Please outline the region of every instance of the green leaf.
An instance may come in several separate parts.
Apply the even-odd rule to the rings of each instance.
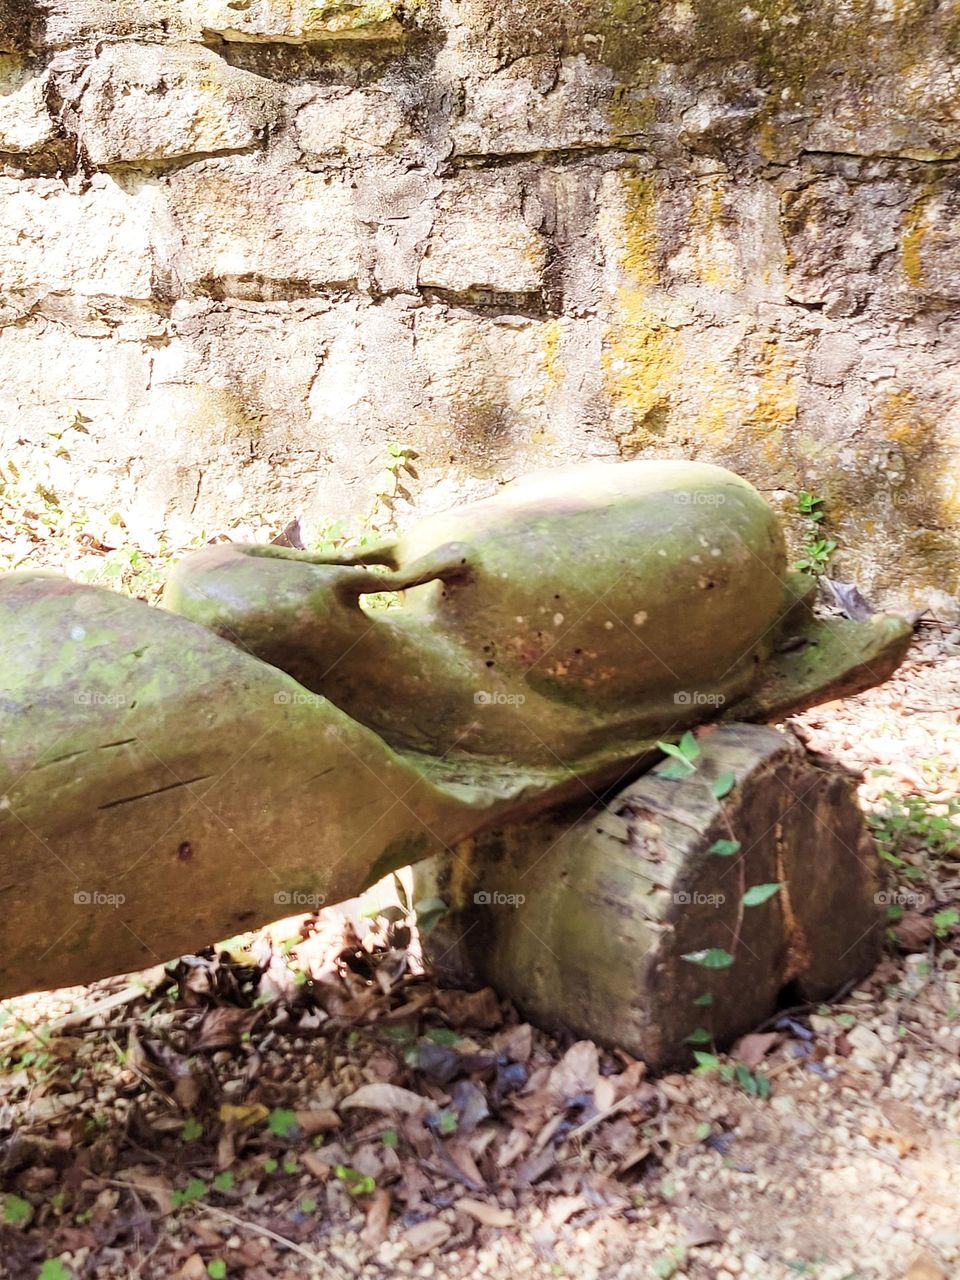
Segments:
[[[776,894],[782,887],[782,883],[777,882],[756,885],[747,890],[742,899],[744,907],[750,907],[760,905],[766,902]]]
[[[215,1258],[210,1261],[207,1266],[208,1273],[212,1280],[224,1280],[227,1275],[227,1268],[226,1263],[223,1259]]]
[[[390,1148],[396,1148],[398,1145],[398,1132],[394,1129],[386,1129],[381,1136],[381,1141],[384,1146]]]
[[[660,770],[664,777],[685,777],[695,772],[695,767],[692,762],[699,754],[699,748],[692,734],[688,732],[684,736],[679,745],[659,740],[656,745],[662,752],[677,763],[668,766]],[[678,767],[682,772],[674,772]],[[687,753],[692,749],[692,756]]]
[[[426,1034],[426,1038],[436,1045],[450,1046],[458,1043],[461,1038],[458,1033],[450,1028],[444,1027],[430,1029]]]
[[[277,1171],[278,1165],[277,1160],[271,1157],[267,1157],[262,1163],[262,1167],[265,1173],[271,1174]]]
[[[29,1202],[11,1193],[3,1198],[3,1222],[9,1225],[17,1226],[29,1221],[33,1213],[33,1207]]]
[[[712,1127],[710,1123],[706,1122],[702,1122],[696,1126],[695,1135],[699,1141],[704,1141],[709,1138],[712,1132]]]
[[[731,856],[737,853],[741,848],[741,842],[734,839],[720,839],[709,848],[708,853],[724,857]]]
[[[679,749],[683,758],[690,762],[695,761],[701,754],[699,745],[693,732],[688,730],[682,735],[679,745]]]
[[[710,948],[684,954],[682,958],[690,963],[712,969],[722,969],[730,967],[734,962],[734,957],[728,952],[721,948]]]
[[[67,1269],[60,1259],[46,1259],[42,1265],[38,1274],[37,1280],[72,1280],[73,1273]]]
[[[175,1207],[180,1207],[201,1200],[207,1193],[208,1189],[207,1184],[198,1178],[191,1178],[183,1190],[175,1190],[172,1194],[171,1199]]]
[[[757,1083],[752,1073],[746,1066],[741,1064],[735,1067],[735,1076],[737,1081],[744,1090],[751,1096],[755,1096],[758,1091]]]
[[[932,922],[936,931],[938,936],[942,936],[953,926],[960,922],[960,911],[956,908],[949,908],[936,913],[932,918]]]
[[[287,1137],[298,1127],[295,1113],[291,1110],[279,1108],[272,1111],[268,1119],[268,1124],[271,1132],[280,1137]]]
[[[337,1165],[334,1171],[336,1177],[344,1183],[347,1190],[351,1196],[360,1197],[372,1195],[376,1188],[376,1180],[371,1176],[365,1176],[355,1169],[342,1165]]]
[[[439,1122],[438,1127],[440,1132],[445,1135],[451,1134],[457,1131],[459,1122],[459,1118],[456,1112],[449,1109],[445,1109],[439,1113]]]
[[[190,1142],[199,1139],[203,1133],[203,1126],[195,1117],[191,1117],[186,1120],[181,1130],[181,1137],[183,1141]]]
[[[232,1172],[228,1170],[220,1173],[213,1179],[213,1186],[216,1191],[221,1192],[229,1191],[233,1189],[235,1184],[234,1176]]]
[[[683,1042],[692,1045],[710,1043],[712,1037],[710,1033],[707,1029],[700,1027],[691,1032],[689,1035],[685,1037]]]
[[[409,1027],[403,1026],[382,1027],[379,1032],[386,1038],[402,1043],[409,1041],[414,1037]]]
[[[694,1050],[694,1058],[697,1064],[697,1069],[705,1073],[716,1069],[721,1066],[720,1058],[715,1054],[698,1050]]]
[[[710,784],[710,788],[713,795],[716,799],[722,799],[732,790],[736,783],[736,779],[734,773],[726,773],[721,775]]]
[[[712,994],[708,992],[702,994],[694,999],[693,1004],[698,1007],[710,1007],[714,1002],[714,998]]]
[[[676,760],[672,760],[664,765],[661,765],[658,771],[659,776],[668,780],[681,780],[689,777],[695,772],[694,768],[684,761]]]
[[[300,1211],[305,1214],[311,1214],[315,1212],[317,1208],[317,1201],[311,1197],[303,1197],[299,1203]]]

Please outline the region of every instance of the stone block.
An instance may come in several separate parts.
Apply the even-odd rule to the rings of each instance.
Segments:
[[[0,152],[18,155],[30,155],[40,150],[57,136],[57,127],[46,105],[44,79],[27,71],[17,59],[0,56]]]
[[[338,88],[325,88],[317,91],[315,98],[299,111],[296,118],[296,134],[301,151],[309,163],[326,162],[346,157],[353,159],[380,155],[400,148],[412,137],[402,106],[395,96],[381,88],[348,91]]]
[[[105,176],[96,178],[83,194],[67,189],[61,181],[0,179],[0,286],[5,292],[40,297],[46,294],[70,293],[87,298],[101,295],[136,300],[150,299],[154,294],[155,256],[152,237],[153,205],[150,191],[131,196]]]
[[[419,273],[419,284],[460,294],[476,290],[523,295],[541,290],[547,257],[547,244],[534,223],[540,220],[535,214],[525,218],[523,194],[517,179],[491,174],[463,176],[447,184],[438,201],[433,230]]]
[[[397,17],[400,7],[398,0],[322,0],[249,0],[240,6],[233,0],[193,0],[194,13],[201,28],[230,41],[284,42],[295,43],[334,40],[396,39],[403,33]]]
[[[294,297],[323,286],[344,287],[367,276],[370,237],[357,220],[353,190],[347,179],[283,169],[273,169],[245,158],[245,164],[233,159],[190,166],[169,176],[163,184],[171,216],[182,237],[183,247],[177,260],[179,276],[190,288],[211,287],[241,296]]]
[[[102,167],[123,163],[140,164],[244,148],[253,145],[276,116],[279,105],[277,92],[270,81],[230,66],[213,51],[194,45],[167,46],[131,43],[108,46],[94,62],[80,108],[81,135],[92,164]]]

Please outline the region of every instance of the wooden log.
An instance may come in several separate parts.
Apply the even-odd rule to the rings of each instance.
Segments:
[[[691,1044],[724,1046],[774,1012],[781,997],[823,999],[870,970],[880,954],[883,909],[878,905],[878,858],[846,774],[815,764],[793,737],[768,727],[730,724],[701,735],[694,772],[675,780],[668,760],[586,814],[558,816],[478,835],[446,857],[434,858],[414,869],[417,898],[441,897],[451,908],[425,944],[436,969],[459,982],[489,983],[539,1023],[625,1049],[657,1068],[690,1063]]]

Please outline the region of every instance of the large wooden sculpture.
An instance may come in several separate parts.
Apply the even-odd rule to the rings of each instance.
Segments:
[[[452,849],[471,837],[555,820],[538,816],[584,806],[642,774],[662,757],[656,744],[707,720],[764,721],[885,679],[904,653],[910,627],[890,614],[862,623],[814,619],[803,580],[787,573],[782,535],[772,512],[752,486],[720,468],[688,463],[639,462],[547,472],[485,501],[425,521],[399,539],[338,560],[274,547],[215,546],[185,559],[172,573],[161,609],[43,574],[13,574],[0,579],[0,893],[4,909],[0,994],[78,981],[151,963],[289,912],[292,905],[349,898],[393,868]],[[396,607],[370,607],[367,597],[387,594]]]

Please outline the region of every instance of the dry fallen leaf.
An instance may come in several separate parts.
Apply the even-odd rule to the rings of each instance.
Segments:
[[[514,1221],[514,1213],[508,1209],[503,1209],[469,1197],[462,1197],[454,1202],[457,1209],[467,1214],[484,1226],[502,1228],[512,1225]]]
[[[913,1139],[890,1128],[865,1121],[862,1126],[861,1130],[864,1136],[871,1142],[888,1142],[897,1148],[898,1154],[902,1157],[908,1154],[914,1145]]]
[[[949,1280],[947,1273],[928,1255],[919,1255],[910,1265],[904,1276],[904,1280]]]
[[[337,1113],[329,1109],[308,1109],[295,1111],[297,1124],[305,1136],[311,1137],[340,1127],[341,1121]]]
[[[339,1104],[342,1109],[361,1108],[386,1112],[397,1112],[412,1116],[419,1115],[435,1109],[435,1103],[429,1099],[401,1087],[384,1082],[374,1082],[362,1086]]]
[[[782,1037],[777,1031],[767,1033],[754,1033],[744,1036],[735,1043],[731,1051],[731,1056],[751,1068],[756,1068],[770,1051],[781,1041]]]
[[[118,1180],[130,1183],[141,1196],[145,1196],[153,1201],[160,1216],[165,1216],[172,1212],[174,1207],[172,1196],[173,1192],[172,1184],[165,1178],[152,1172],[146,1166],[138,1165],[129,1167],[117,1173]]]
[[[548,1087],[550,1093],[557,1102],[567,1103],[572,1099],[584,1094],[592,1094],[595,1090],[599,1074],[599,1057],[597,1047],[592,1041],[584,1040],[573,1044],[561,1060],[550,1073]]]
[[[503,1020],[496,993],[488,987],[476,992],[469,992],[457,990],[441,990],[436,993],[435,1005],[455,1028],[469,1025],[481,1028],[493,1028],[499,1026]]]
[[[305,1151],[299,1156],[300,1162],[311,1175],[320,1181],[327,1181],[334,1166],[331,1162],[315,1151]]]
[[[388,1190],[381,1188],[375,1192],[370,1201],[367,1210],[366,1222],[362,1232],[364,1243],[371,1249],[377,1249],[387,1237],[389,1223],[391,1200],[391,1195]]]
[[[190,1039],[192,1050],[213,1050],[234,1047],[240,1043],[244,1034],[250,1032],[255,1024],[266,1012],[264,1008],[242,1008],[226,1005],[210,1007],[203,1016],[202,1020],[192,1033]]]
[[[453,1229],[447,1224],[437,1219],[433,1219],[419,1223],[405,1232],[403,1238],[406,1242],[410,1253],[414,1256],[418,1257],[440,1248],[450,1237]]]
[[[583,1212],[591,1207],[590,1202],[582,1195],[574,1196],[558,1196],[550,1201],[546,1211],[546,1219],[553,1228],[559,1228],[576,1215]]]
[[[914,911],[907,911],[893,926],[894,932],[897,942],[901,949],[907,952],[915,952],[924,951],[933,935],[934,927],[931,919]]]
[[[225,1124],[230,1124],[235,1128],[249,1127],[267,1118],[270,1113],[268,1108],[262,1103],[249,1103],[240,1105],[226,1104],[221,1105],[219,1112],[220,1119]]]

